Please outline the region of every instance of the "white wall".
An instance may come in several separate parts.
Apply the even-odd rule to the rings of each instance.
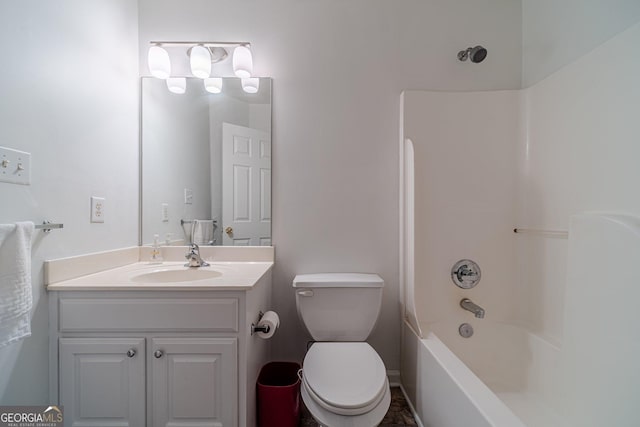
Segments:
[[[154,234],[158,234],[163,243],[167,233],[172,233],[172,240],[183,240],[183,244],[190,242],[191,224],[181,225],[179,220],[206,219],[211,218],[211,189],[209,151],[210,140],[209,94],[205,92],[199,79],[188,80],[186,94],[175,94],[168,91],[164,80],[152,79],[144,79],[142,104],[143,166],[142,170],[143,184],[143,244],[152,244]],[[184,191],[187,187],[193,191],[193,204],[184,204]],[[163,203],[168,204],[169,222],[162,222],[161,207]]]
[[[205,0],[140,0],[140,53],[142,74],[147,74],[145,60],[149,40],[244,40],[252,42],[255,75],[273,77],[273,241],[277,251],[274,273],[274,303],[282,318],[282,327],[275,339],[276,358],[302,358],[308,337],[298,320],[291,285],[294,274],[329,271],[368,271],[378,273],[387,281],[381,318],[370,340],[383,357],[388,369],[399,369],[398,248],[398,118],[400,91],[413,88],[440,90],[478,90],[519,88],[521,77],[521,2],[512,0],[414,0],[395,2],[380,0],[342,0],[308,1],[290,0],[229,2]],[[483,64],[460,63],[455,56],[459,50],[481,43],[489,49],[489,56]]]
[[[525,101],[528,135],[519,148],[519,161],[522,173],[519,186],[519,226],[549,229],[568,229],[570,215],[591,210],[625,212],[640,215],[640,198],[635,197],[640,179],[637,115],[640,108],[640,86],[637,81],[640,71],[640,58],[630,54],[640,44],[640,23],[632,27],[525,91]],[[520,279],[524,320],[535,331],[558,342],[562,341],[567,244],[566,240],[521,236],[519,242],[521,273]],[[598,317],[606,313],[593,313]]]
[[[138,76],[136,3],[125,0],[69,0],[54,2],[26,0],[0,2],[0,44],[4,63],[0,71],[0,145],[32,153],[32,182],[29,187],[0,183],[0,223],[30,220],[37,222],[45,219],[64,223],[64,230],[54,230],[49,236],[37,231],[32,252],[32,263],[34,306],[32,313],[32,336],[0,350],[0,404],[49,404],[48,391],[48,298],[43,286],[42,260],[137,244]],[[106,223],[90,224],[90,195],[106,196]]]
[[[522,0],[523,17],[522,21],[523,61],[523,87],[528,87],[541,80],[586,54],[596,47],[637,22],[640,18],[640,2],[636,0]]]

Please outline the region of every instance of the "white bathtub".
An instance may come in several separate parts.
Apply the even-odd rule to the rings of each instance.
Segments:
[[[470,338],[463,338],[458,333],[459,322],[446,322],[420,325],[426,338],[420,339],[406,322],[403,326],[402,382],[408,397],[424,427],[458,427],[462,426],[485,427],[561,427],[566,425],[560,418],[554,404],[559,401],[558,372],[559,352],[556,347],[521,328],[483,319],[471,322],[476,333]]]

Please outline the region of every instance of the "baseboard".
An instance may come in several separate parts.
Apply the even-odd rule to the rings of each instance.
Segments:
[[[387,370],[387,375],[390,387],[399,387],[401,386],[401,382],[400,371],[398,370]]]
[[[419,427],[424,427],[424,425],[421,420],[417,413],[404,388],[401,383],[399,386],[403,394],[411,412],[418,426]]]

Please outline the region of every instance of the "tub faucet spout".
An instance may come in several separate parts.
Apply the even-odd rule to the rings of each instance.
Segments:
[[[474,314],[476,318],[484,318],[485,312],[485,310],[471,301],[471,300],[467,298],[463,298],[460,302],[460,306],[464,309]]]

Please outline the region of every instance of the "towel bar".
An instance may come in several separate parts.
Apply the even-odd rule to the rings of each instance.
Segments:
[[[65,226],[64,225],[59,223],[52,223],[48,221],[44,221],[42,222],[44,223],[35,225],[35,229],[39,229],[43,230],[44,233],[49,233],[54,229],[61,229]]]
[[[194,223],[193,222],[193,220],[187,220],[181,219],[180,221],[181,225],[188,224]],[[212,220],[214,224],[217,224],[217,220]]]

